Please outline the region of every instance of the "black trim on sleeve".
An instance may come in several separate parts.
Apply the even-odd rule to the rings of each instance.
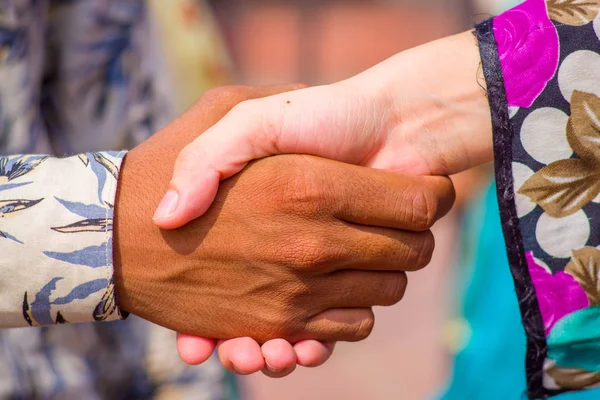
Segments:
[[[501,221],[506,244],[508,258],[527,338],[526,370],[527,380],[527,394],[530,399],[546,398],[559,392],[546,390],[543,385],[543,367],[547,352],[547,345],[544,326],[535,291],[528,269],[516,208],[512,170],[512,147],[514,131],[509,115],[503,76],[493,29],[493,23],[491,19],[476,26],[474,33],[478,40],[483,70],[487,86],[487,94],[491,110],[497,190]]]

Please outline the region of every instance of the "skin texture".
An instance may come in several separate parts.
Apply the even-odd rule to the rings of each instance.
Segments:
[[[115,216],[115,280],[119,305],[124,310],[183,333],[222,339],[249,336],[261,343],[278,338],[287,339],[266,343],[253,368],[263,368],[265,353],[272,371],[290,369],[298,359],[269,357],[269,353],[291,355],[289,343],[297,343],[296,353],[309,362],[320,351],[331,352],[325,347],[310,347],[313,339],[327,341],[364,339],[370,332],[374,322],[371,306],[390,305],[402,299],[406,284],[406,271],[419,269],[428,263],[434,246],[430,226],[450,209],[454,196],[452,185],[447,178],[406,176],[305,156],[283,156],[266,159],[250,165],[244,172],[223,184],[212,207],[204,217],[175,231],[161,231],[152,223],[151,216],[167,186],[175,158],[180,150],[241,100],[265,94],[269,90],[227,89],[210,93],[178,120],[129,153],[122,169]],[[243,347],[237,355],[255,357],[257,341],[245,342],[232,342]],[[235,370],[235,362],[226,356],[223,363]],[[208,349],[212,344],[207,340],[203,345]]]
[[[451,192],[451,185],[446,178],[402,176],[305,156],[282,156],[263,160],[250,166],[240,176],[225,183],[213,206],[203,218],[178,230],[161,232],[153,226],[150,217],[159,195],[145,188],[143,173],[156,180],[156,173],[145,169],[155,158],[134,155],[127,161],[129,169],[123,173],[124,185],[119,198],[121,204],[118,216],[118,276],[124,290],[118,292],[121,308],[180,332],[219,338],[251,336],[261,342],[280,337],[294,342],[305,339],[357,341],[367,337],[373,324],[371,305],[393,305],[402,298],[406,284],[405,271],[418,270],[429,262],[434,245],[432,234],[428,229],[436,219],[436,192]],[[444,212],[451,204],[442,205]]]

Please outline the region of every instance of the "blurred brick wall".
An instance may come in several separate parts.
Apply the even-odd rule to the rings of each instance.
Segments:
[[[400,51],[431,40],[457,32],[465,28],[465,0],[427,1],[283,1],[229,0],[224,2],[217,2],[217,11],[224,28],[235,62],[239,69],[240,81],[245,83],[266,84],[294,81],[303,81],[311,84],[328,82],[348,77]]]

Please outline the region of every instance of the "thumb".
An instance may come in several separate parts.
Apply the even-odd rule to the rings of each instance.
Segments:
[[[258,100],[250,100],[235,107],[222,119],[185,147],[179,154],[175,162],[173,176],[167,192],[160,203],[153,218],[156,225],[166,229],[177,228],[203,215],[215,199],[220,181],[238,173],[252,160],[262,158],[276,153],[276,149],[260,142],[258,136],[276,136],[274,132],[265,133],[258,129],[262,126],[273,126],[269,114],[264,113],[258,117],[251,102]]]
[[[193,365],[201,364],[208,360],[212,354],[216,346],[216,340],[207,338],[201,337],[178,333],[177,336],[177,350],[182,360],[188,364]]]
[[[238,173],[252,160],[284,153],[308,154],[350,163],[358,163],[372,153],[376,142],[371,136],[373,122],[380,118],[364,118],[375,114],[375,105],[355,100],[356,88],[327,85],[298,90],[243,102],[234,107],[226,116],[185,147],[177,158],[169,190],[160,204],[154,217],[154,223],[163,228],[172,229],[179,227],[204,214],[214,201],[220,181]]]

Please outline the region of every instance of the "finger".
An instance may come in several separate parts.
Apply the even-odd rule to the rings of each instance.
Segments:
[[[310,339],[322,341],[339,341],[354,342],[363,340],[369,336],[373,328],[375,320],[373,312],[371,308],[338,308],[336,309],[328,309],[314,316],[304,324],[304,332],[298,335],[298,341]]]
[[[323,299],[323,309],[346,308],[369,308],[375,306],[392,306],[401,300],[405,293],[408,280],[406,273],[402,272],[372,271],[343,270],[331,273],[315,284],[314,294],[320,294]]]
[[[331,356],[335,346],[335,342],[322,342],[314,340],[304,340],[295,344],[294,348],[297,360],[297,364],[306,367],[316,367],[325,363]]]
[[[219,341],[217,345],[219,359],[224,367],[231,372],[244,375],[254,373],[260,371],[265,367],[265,363],[260,346],[253,338],[246,337]]]
[[[254,112],[246,111],[247,107],[234,109],[221,120],[182,150],[176,159],[173,175],[167,193],[157,209],[154,220],[160,227],[169,227],[182,225],[204,214],[213,202],[217,192],[220,181],[241,171],[250,160],[268,156],[275,151],[263,145],[256,145],[259,141],[256,137],[260,132],[260,126],[264,124],[268,125],[272,124],[269,120],[271,114],[260,115]]]
[[[358,224],[393,228],[414,231],[424,231],[431,228],[434,222],[446,214],[451,208],[454,201],[454,189],[451,181],[448,177],[434,176],[424,176],[408,175],[356,166],[336,168],[331,165],[329,169],[332,173],[323,175],[332,189],[327,192],[330,197],[331,206],[336,216],[345,221]]]
[[[431,260],[435,246],[435,238],[430,230],[419,232],[412,232],[393,229],[344,223],[339,229],[329,228],[323,231],[313,230],[310,236],[298,234],[296,241],[306,245],[298,251],[306,252],[303,259],[307,261],[313,260],[318,272],[330,272],[348,269],[376,271],[415,271],[425,267]],[[317,241],[314,236],[321,237]],[[326,251],[321,250],[324,246]]]
[[[177,343],[177,349],[180,356],[183,361],[191,365],[196,365],[201,364],[210,358],[216,346],[216,340],[202,337],[178,333],[176,341]]]
[[[286,376],[293,372],[296,367],[296,354],[293,346],[287,341],[283,339],[274,339],[268,341],[261,346],[261,350],[265,361],[266,367],[263,369],[263,373],[268,376],[274,378],[278,378]]]
[[[205,213],[215,198],[220,180],[224,179],[242,170],[248,161],[273,154],[273,150],[263,146],[255,146],[256,141],[253,135],[260,132],[259,126],[264,122],[269,123],[268,117],[262,118],[251,112],[238,112],[227,115],[182,150],[176,160],[172,179],[167,192],[157,208],[153,221],[162,228],[171,229],[179,227]],[[299,89],[305,85],[289,85],[254,89],[244,96],[234,94],[235,99],[227,98],[225,102],[229,104]],[[223,102],[223,99],[216,99],[212,103]],[[203,102],[202,106],[209,106]]]

